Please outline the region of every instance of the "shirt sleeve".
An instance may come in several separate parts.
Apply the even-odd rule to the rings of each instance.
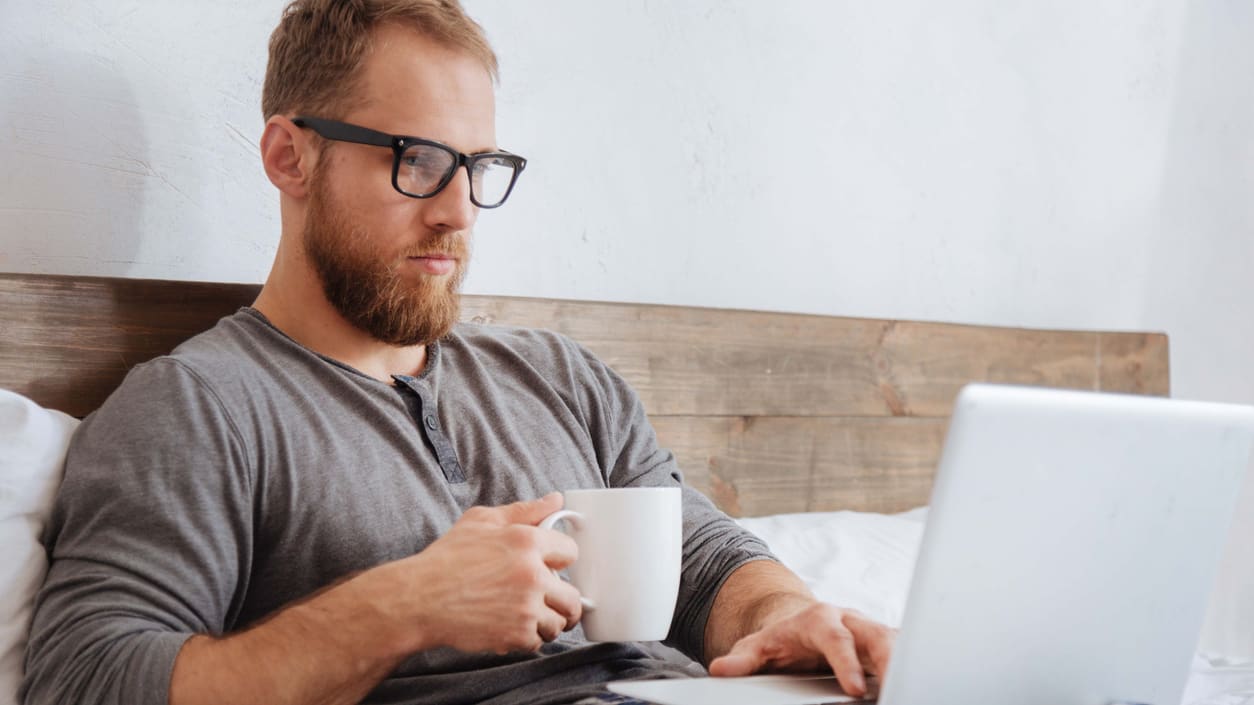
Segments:
[[[68,453],[65,475],[44,540],[50,559],[49,571],[37,599],[28,648],[21,698],[28,705],[76,704],[141,705],[166,704],[174,661],[185,640],[195,633],[220,634],[238,608],[252,558],[252,516],[250,463],[239,431],[214,393],[188,368],[171,358],[160,358],[135,368],[116,392],[77,430]]]
[[[726,579],[739,567],[754,560],[776,560],[765,543],[732,520],[700,492],[683,483],[682,474],[672,452],[659,446],[656,434],[636,393],[624,379],[589,351],[572,341],[586,363],[592,383],[583,404],[597,447],[598,457],[609,487],[651,486],[677,486],[683,489],[683,548],[679,594],[670,632],[665,642],[700,663],[704,663],[704,633],[715,598]]]

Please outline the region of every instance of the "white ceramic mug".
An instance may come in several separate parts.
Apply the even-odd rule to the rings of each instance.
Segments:
[[[565,508],[545,518],[539,527],[548,529],[563,521],[579,549],[579,558],[568,569],[571,581],[584,597],[582,624],[585,635],[590,641],[652,641],[664,639],[668,634],[677,599],[681,565],[682,525],[681,490],[677,486],[572,490],[564,492]]]

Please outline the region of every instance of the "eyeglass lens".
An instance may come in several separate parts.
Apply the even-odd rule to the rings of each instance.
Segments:
[[[454,154],[435,146],[419,144],[407,147],[401,155],[397,172],[397,186],[410,195],[427,196],[439,189],[442,183],[456,176],[451,173],[456,168],[456,158]],[[476,159],[471,166],[471,185],[473,198],[482,205],[490,207],[497,205],[506,197],[514,177],[514,163],[504,158],[485,157]]]

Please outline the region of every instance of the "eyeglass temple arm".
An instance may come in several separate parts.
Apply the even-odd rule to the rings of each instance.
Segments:
[[[363,127],[335,121],[309,117],[299,116],[291,121],[299,127],[309,127],[321,136],[330,139],[374,146],[393,147],[393,137],[389,134]]]

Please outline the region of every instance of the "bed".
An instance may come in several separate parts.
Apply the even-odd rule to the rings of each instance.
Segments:
[[[573,337],[604,359],[637,389],[663,444],[674,451],[687,480],[768,542],[821,596],[857,607],[892,624],[899,621],[935,468],[954,397],[961,386],[974,380],[1158,395],[1169,394],[1168,338],[1162,333],[1039,330],[682,307],[466,295],[463,301],[464,320],[550,328]],[[0,387],[40,408],[62,412],[65,428],[97,407],[134,365],[164,353],[255,298],[260,286],[26,274],[0,274]],[[1254,677],[1245,666],[1199,657],[1186,702],[1229,705],[1254,702]],[[0,639],[0,679],[16,666]],[[6,697],[0,680],[0,705]]]

